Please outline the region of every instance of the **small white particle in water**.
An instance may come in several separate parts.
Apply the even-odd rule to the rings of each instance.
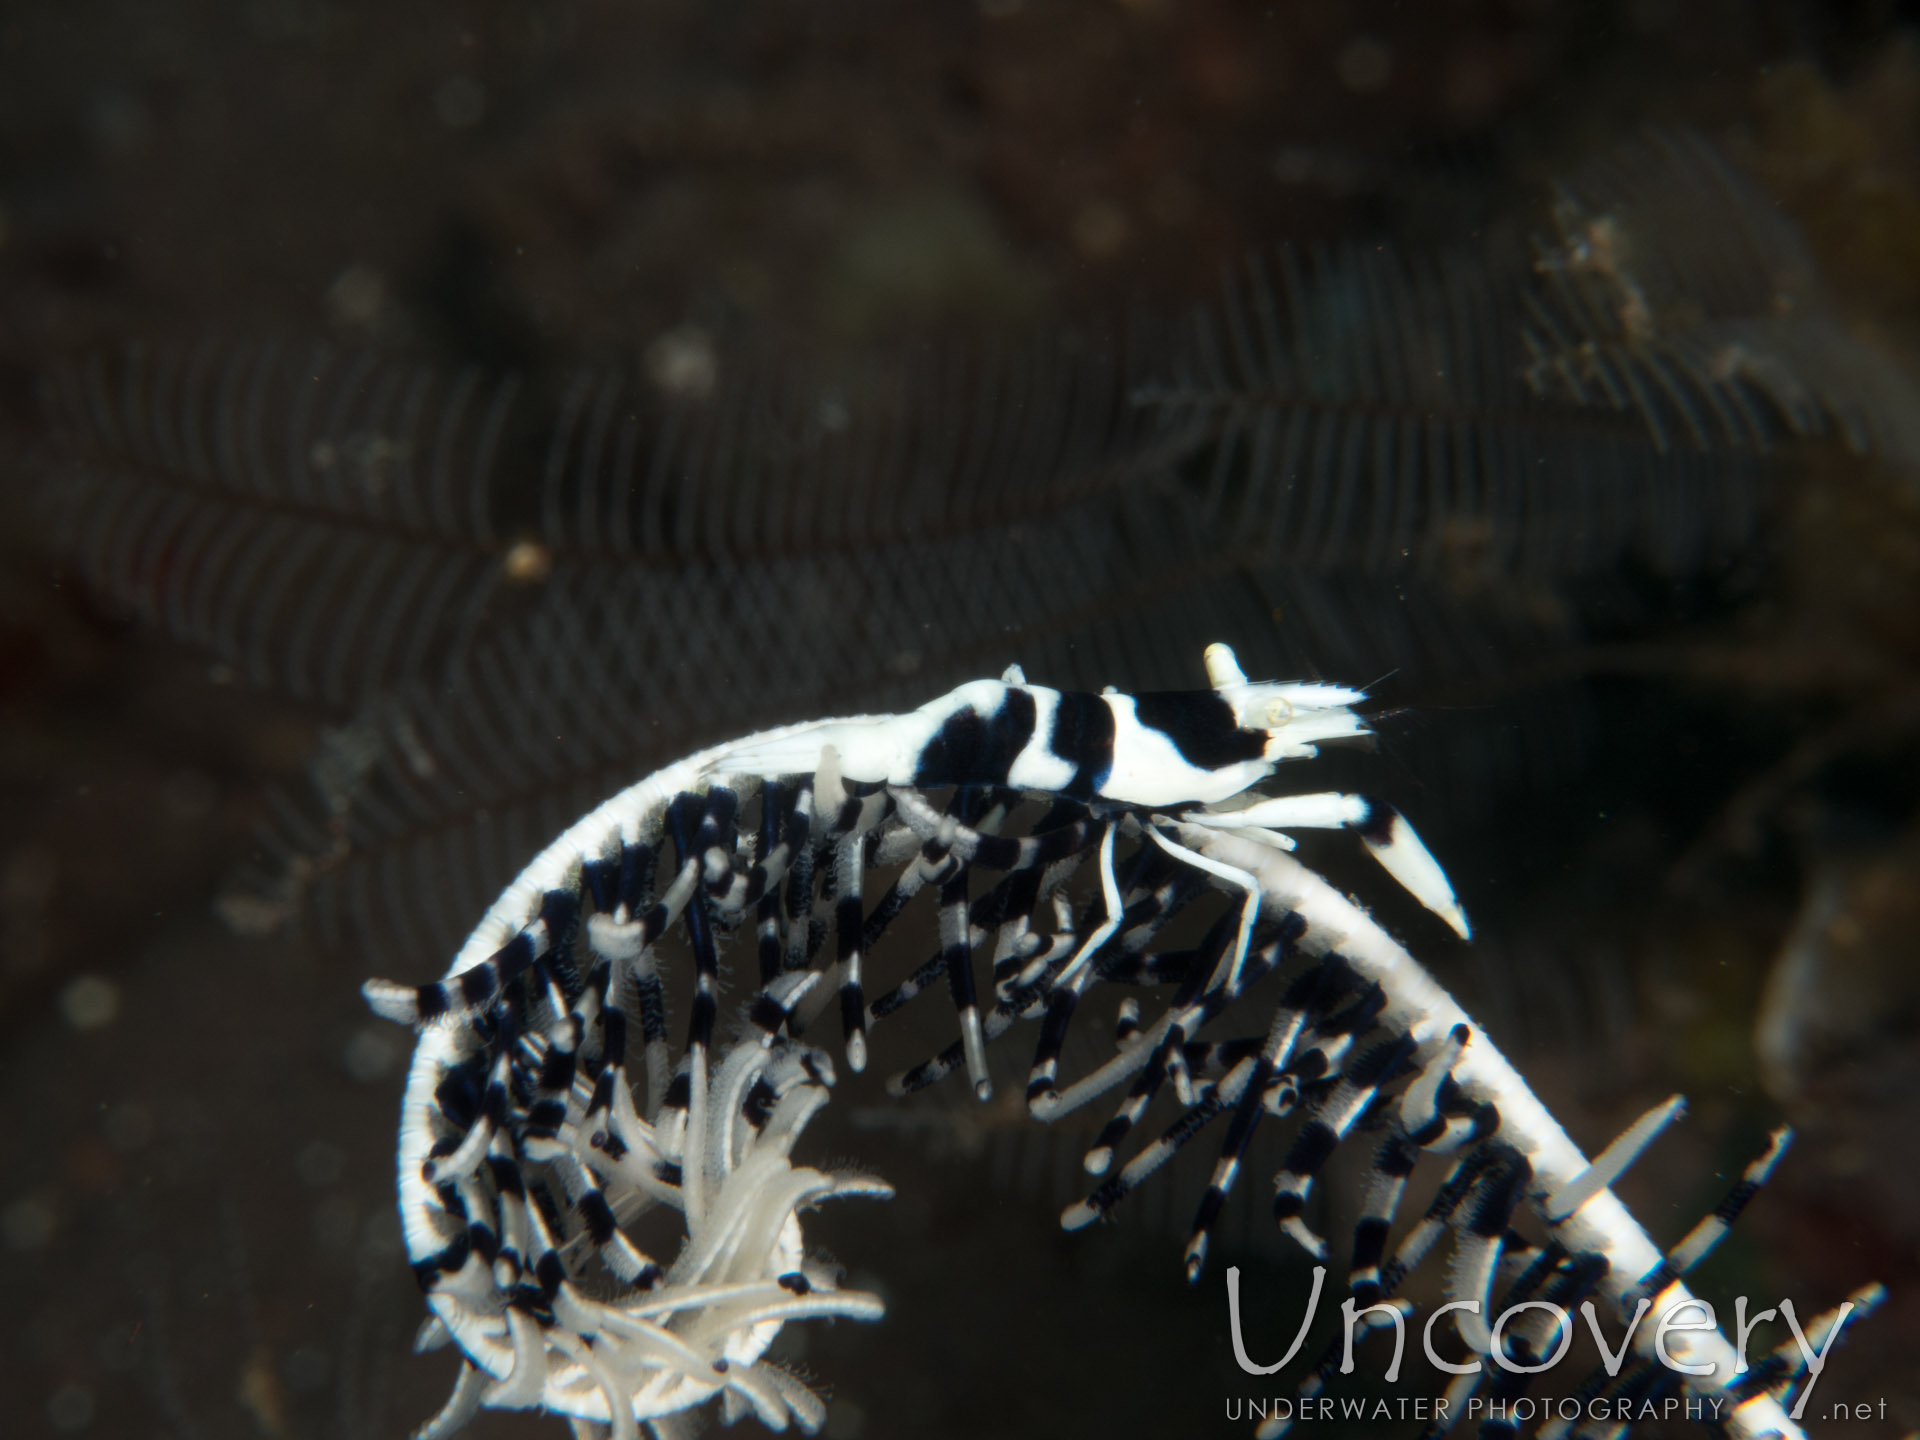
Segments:
[[[212,809],[217,798],[217,791],[213,782],[202,773],[192,770],[183,770],[169,777],[162,788],[162,803],[168,818],[177,823],[191,823],[205,817]]]
[[[293,903],[285,899],[253,895],[238,891],[230,891],[216,897],[212,909],[224,924],[237,935],[258,938],[274,934],[288,921],[293,911]]]
[[[136,1370],[144,1357],[141,1322],[133,1319],[124,1319],[111,1326],[100,1338],[95,1349],[101,1366],[109,1372],[124,1373]]]
[[[307,1393],[319,1390],[326,1384],[330,1367],[329,1359],[325,1351],[313,1346],[302,1346],[291,1353],[284,1362],[283,1369],[285,1379],[289,1387],[296,1392]]]
[[[295,1160],[295,1168],[303,1184],[311,1188],[324,1188],[338,1182],[343,1174],[345,1157],[339,1148],[323,1140],[314,1140],[301,1150]]]
[[[107,1112],[103,1125],[109,1143],[116,1151],[129,1152],[143,1148],[152,1139],[154,1124],[151,1112],[136,1102],[125,1102],[115,1106]]]
[[[330,284],[325,297],[329,318],[335,326],[348,330],[366,331],[377,328],[387,304],[386,280],[379,270],[357,263],[342,271]],[[328,468],[319,464],[316,456],[315,468]]]
[[[42,1248],[52,1236],[57,1224],[57,1213],[50,1195],[36,1194],[21,1198],[0,1212],[0,1232],[11,1250],[28,1251]]]
[[[27,844],[10,852],[0,870],[0,904],[28,908],[45,904],[51,895],[58,873],[57,857],[50,848],[37,844]]]
[[[1109,258],[1124,249],[1131,238],[1132,226],[1126,212],[1111,201],[1097,199],[1087,203],[1076,213],[1071,226],[1072,240],[1082,256],[1097,260]]]
[[[349,1251],[353,1244],[359,1218],[351,1201],[338,1194],[324,1198],[315,1205],[312,1217],[315,1239],[322,1250],[330,1254],[339,1255]]]
[[[146,149],[153,133],[153,118],[146,105],[138,95],[121,92],[102,95],[96,99],[89,117],[94,137],[102,149],[111,155],[122,158],[137,155]]]
[[[358,1243],[362,1257],[381,1263],[390,1263],[398,1259],[404,1252],[403,1236],[397,1217],[391,1209],[383,1207],[370,1214],[362,1223]]]
[[[513,584],[533,584],[544,580],[551,574],[553,558],[550,550],[535,540],[523,539],[513,544],[502,558],[502,570],[506,578]]]
[[[71,982],[60,992],[59,1007],[64,1017],[75,1030],[85,1031],[99,1029],[111,1024],[117,1016],[120,1006],[120,989],[112,980],[96,975],[82,975]]]
[[[83,1430],[94,1422],[94,1393],[82,1384],[63,1384],[46,1403],[46,1419],[50,1419],[57,1430]]]
[[[74,1382],[57,1389],[47,1403],[47,1413],[49,1420],[55,1429],[62,1432],[72,1432],[84,1429],[92,1422],[94,1415],[94,1399],[92,1391],[87,1387]]]
[[[1353,37],[1342,49],[1336,61],[1336,70],[1341,82],[1356,94],[1370,94],[1382,90],[1391,78],[1394,62],[1392,51],[1379,41],[1365,35]]]
[[[391,1073],[401,1052],[397,1039],[382,1028],[362,1026],[350,1035],[342,1053],[342,1063],[349,1077],[362,1084],[376,1083]]]
[[[1170,229],[1183,225],[1193,218],[1199,203],[1199,197],[1192,183],[1179,173],[1170,172],[1161,176],[1155,183],[1148,197],[1148,209],[1154,220]]]
[[[708,397],[718,384],[719,359],[712,339],[703,328],[693,325],[683,325],[656,336],[645,348],[643,362],[649,378],[664,392],[670,395],[696,400]]]
[[[435,112],[443,124],[452,129],[465,129],[477,124],[485,115],[486,93],[480,82],[468,76],[454,76],[442,83],[435,92],[434,101]]]

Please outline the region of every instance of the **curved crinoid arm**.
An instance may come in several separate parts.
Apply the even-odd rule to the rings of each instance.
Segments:
[[[457,1342],[466,1361],[436,1438],[481,1405],[550,1407],[621,1436],[716,1396],[727,1413],[814,1426],[819,1403],[761,1357],[783,1321],[817,1315],[875,1316],[879,1305],[802,1260],[797,1212],[829,1196],[886,1194],[879,1181],[794,1167],[790,1147],[832,1083],[831,1061],[797,1039],[830,1006],[839,1010],[846,1064],[864,1065],[868,1029],[945,980],[959,1035],[891,1086],[912,1091],[964,1068],[978,1096],[990,1094],[986,1046],[1024,1022],[1037,1022],[1027,1106],[1048,1121],[1114,1092],[1119,1103],[1085,1159],[1101,1183],[1063,1218],[1070,1227],[1095,1220],[1222,1116],[1226,1133],[1186,1251],[1191,1278],[1266,1116],[1300,1121],[1274,1188],[1275,1220],[1318,1257],[1329,1249],[1306,1225],[1310,1196],[1328,1155],[1359,1130],[1382,1136],[1353,1233],[1352,1298],[1387,1305],[1408,1273],[1449,1240],[1456,1331],[1473,1352],[1540,1356],[1558,1343],[1526,1313],[1503,1331],[1488,1317],[1534,1294],[1566,1311],[1592,1296],[1629,1314],[1647,1299],[1624,1369],[1591,1382],[1593,1396],[1651,1395],[1679,1385],[1731,1407],[1735,1435],[1795,1434],[1780,1399],[1791,1373],[1733,1375],[1734,1355],[1717,1331],[1671,1330],[1665,1353],[1710,1373],[1685,1377],[1648,1357],[1661,1323],[1689,1303],[1682,1275],[1714,1245],[1779,1156],[1778,1142],[1711,1218],[1663,1257],[1609,1187],[1679,1108],[1659,1106],[1590,1164],[1454,1000],[1357,906],[1289,857],[1287,828],[1336,826],[1357,832],[1396,879],[1459,932],[1468,928],[1443,871],[1393,810],[1358,795],[1242,796],[1236,787],[1278,763],[1267,747],[1364,732],[1352,690],[1248,683],[1224,646],[1207,655],[1212,690],[1135,696],[1047,691],[1013,669],[902,716],[811,722],[729,743],[668,767],[609,800],[560,835],[493,904],[442,980],[422,987],[369,981],[366,996],[380,1014],[424,1026],[405,1100],[399,1175],[408,1249],[436,1315],[428,1339]],[[1091,989],[1121,985],[1115,1055],[1083,1074],[1066,1043]],[[726,937],[731,964],[758,968],[743,1040],[715,1042]],[[1452,1166],[1423,1214],[1388,1248],[1409,1175],[1427,1154]],[[661,1208],[685,1220],[678,1259],[647,1255],[631,1222]],[[683,1055],[668,1040],[665,995],[669,968],[691,969]],[[1270,976],[1279,1001],[1254,1033],[1201,1038],[1249,1013]],[[1172,1128],[1140,1145],[1132,1132],[1168,1090],[1180,1111]],[[1509,1228],[1522,1204],[1538,1212],[1549,1238],[1536,1250]],[[1221,888],[1237,903],[1224,911],[1202,901]]]
[[[1654,1342],[1664,1319],[1697,1320],[1703,1313],[1681,1278],[1721,1237],[1779,1160],[1788,1136],[1781,1130],[1713,1214],[1664,1254],[1609,1186],[1682,1107],[1678,1097],[1652,1110],[1591,1162],[1446,990],[1358,906],[1282,850],[1209,825],[1172,823],[1177,844],[1254,879],[1265,923],[1255,938],[1248,978],[1300,961],[1264,1038],[1218,1044],[1220,1076],[1195,1094],[1174,1126],[1062,1217],[1073,1228],[1107,1211],[1218,1115],[1231,1118],[1188,1250],[1189,1277],[1199,1274],[1209,1235],[1261,1116],[1301,1110],[1305,1115],[1275,1182],[1274,1216],[1319,1259],[1329,1248],[1301,1219],[1316,1173],[1337,1145],[1358,1127],[1383,1134],[1354,1232],[1351,1284],[1358,1306],[1387,1303],[1403,1278],[1452,1232],[1446,1298],[1474,1308],[1456,1310],[1458,1332],[1471,1352],[1486,1357],[1495,1343],[1489,1321],[1519,1301],[1547,1300],[1569,1313],[1591,1297],[1619,1327],[1644,1308],[1622,1368],[1589,1381],[1587,1398],[1657,1395],[1679,1389],[1700,1401],[1716,1401],[1729,1434],[1746,1437],[1801,1435],[1784,1403],[1794,1377],[1743,1373],[1738,1352],[1716,1328],[1670,1328],[1664,1343],[1671,1364],[1655,1363]],[[1450,1156],[1451,1167],[1429,1207],[1390,1252],[1387,1245],[1405,1182],[1423,1153]],[[1216,971],[1206,984],[1189,984],[1147,1036],[1186,1033],[1231,1002]],[[1554,1352],[1561,1339],[1533,1310],[1497,1338],[1505,1355],[1523,1364]],[[1096,1173],[1105,1171],[1138,1103],[1125,1103],[1087,1162]],[[1461,1402],[1482,1382],[1515,1394],[1526,1378],[1484,1364],[1454,1387]],[[1536,1249],[1509,1228],[1521,1204],[1535,1210],[1549,1238]],[[1116,1083],[1116,1068],[1070,1089],[1077,1103]],[[1316,1393],[1339,1368],[1337,1350],[1302,1385],[1303,1394]],[[1167,1061],[1165,1043],[1140,1074],[1151,1075]],[[1275,1420],[1260,1433],[1277,1437],[1288,1425]]]
[[[879,1318],[879,1298],[838,1288],[836,1272],[807,1256],[798,1214],[828,1198],[891,1194],[873,1177],[795,1166],[791,1149],[834,1083],[832,1058],[791,1038],[793,1008],[821,977],[809,971],[776,974],[751,998],[740,1038],[716,1046],[717,956],[711,921],[733,889],[733,839],[715,845],[738,800],[723,787],[698,787],[699,758],[631,789],[567,833],[495,907],[447,979],[435,987],[369,986],[377,1009],[425,1014],[403,1101],[397,1172],[406,1248],[433,1314],[422,1345],[456,1344],[463,1361],[450,1401],[418,1434],[428,1440],[454,1433],[480,1408],[546,1408],[574,1417],[577,1432],[621,1438],[717,1397],[727,1418],[750,1412],[771,1428],[818,1429],[825,1409],[804,1384],[763,1358],[784,1322],[817,1317]],[[697,960],[688,1043],[678,1066],[670,1065],[654,943],[677,926]],[[635,1220],[657,1211],[678,1212],[685,1233],[677,1257],[650,1257],[633,1240]],[[590,859],[563,857],[591,832]]]

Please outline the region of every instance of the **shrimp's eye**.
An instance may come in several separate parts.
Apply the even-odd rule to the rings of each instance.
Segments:
[[[1266,709],[1266,728],[1270,729],[1283,727],[1289,723],[1293,715],[1293,707],[1289,701],[1283,698],[1279,698],[1270,702]]]

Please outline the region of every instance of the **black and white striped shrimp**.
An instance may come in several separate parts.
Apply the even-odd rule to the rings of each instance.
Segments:
[[[729,753],[730,762],[756,774],[789,774],[812,769],[822,744],[834,745],[847,780],[913,786],[982,785],[1139,807],[1219,803],[1251,787],[1286,759],[1313,757],[1319,742],[1367,734],[1367,723],[1351,708],[1366,698],[1362,691],[1322,684],[1248,682],[1229,647],[1215,643],[1205,653],[1212,689],[1126,694],[1063,692],[1028,683],[1017,665],[996,681],[972,681],[906,714],[826,722],[815,730],[744,739]]]
[[[744,740],[730,752],[729,763],[766,776],[810,770],[824,745],[833,745],[845,780],[922,788],[963,785],[1048,793],[1098,805],[1166,811],[1197,824],[1272,834],[1294,828],[1351,828],[1393,877],[1466,939],[1470,926],[1442,869],[1397,811],[1378,799],[1331,793],[1273,798],[1223,811],[1212,809],[1241,796],[1286,760],[1314,757],[1320,743],[1370,734],[1368,723],[1352,708],[1367,697],[1359,690],[1323,684],[1250,682],[1229,646],[1215,642],[1203,657],[1212,689],[1139,694],[1063,692],[1028,683],[1017,665],[996,681],[973,681],[907,714],[828,722],[814,730]],[[1258,895],[1245,877],[1214,871],[1249,893],[1249,927]],[[1244,960],[1244,932],[1232,968]],[[1188,850],[1188,862],[1214,869]]]

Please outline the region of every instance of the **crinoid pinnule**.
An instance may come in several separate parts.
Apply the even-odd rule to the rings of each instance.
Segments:
[[[825,1407],[806,1385],[764,1357],[785,1321],[820,1317],[879,1318],[878,1297],[838,1288],[837,1272],[806,1253],[798,1212],[833,1196],[890,1196],[891,1190],[873,1177],[794,1166],[790,1154],[806,1123],[826,1103],[834,1075],[829,1056],[782,1038],[784,1011],[808,986],[803,976],[763,989],[751,1014],[773,1020],[721,1049],[710,1067],[702,1038],[640,1116],[624,1062],[628,1006],[648,1034],[662,1014],[650,957],[636,946],[622,963],[599,962],[583,983],[559,954],[544,958],[482,1010],[426,1023],[408,1077],[399,1150],[399,1182],[408,1253],[433,1313],[420,1338],[421,1349],[456,1343],[463,1363],[448,1405],[418,1432],[426,1440],[454,1433],[481,1408],[545,1408],[571,1416],[582,1433],[625,1438],[718,1396],[728,1419],[750,1412],[772,1429],[818,1430]],[[629,1236],[635,1220],[653,1210],[680,1211],[686,1238],[671,1265],[656,1264]]]

